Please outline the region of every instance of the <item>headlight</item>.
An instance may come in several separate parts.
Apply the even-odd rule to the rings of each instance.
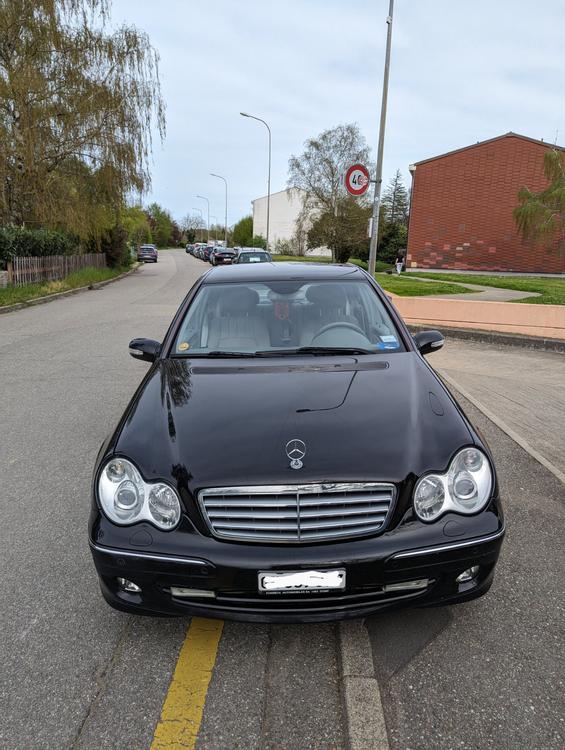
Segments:
[[[490,498],[493,480],[492,473],[488,459],[481,451],[475,448],[465,448],[455,455],[446,474],[427,474],[417,482],[414,492],[414,509],[419,518],[425,521],[434,521],[449,510],[464,514],[473,514],[484,508]]]
[[[113,522],[120,525],[130,525],[146,519],[160,529],[171,530],[179,523],[181,512],[180,502],[177,494],[173,488],[162,482],[146,483],[134,465],[124,458],[113,458],[105,465],[100,475],[98,486],[98,494],[103,512]]]

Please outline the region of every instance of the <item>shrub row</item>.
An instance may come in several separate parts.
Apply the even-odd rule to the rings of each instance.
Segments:
[[[12,227],[0,227],[0,264],[3,268],[10,259],[17,256],[21,257],[57,255],[67,255],[77,251],[77,243],[76,239],[64,233],[41,229],[31,229]]]

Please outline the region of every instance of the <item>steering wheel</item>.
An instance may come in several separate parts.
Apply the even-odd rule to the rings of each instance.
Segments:
[[[324,333],[330,330],[337,328],[344,328],[355,331],[360,334],[366,339],[366,333],[357,325],[346,321],[338,322],[329,323],[324,326],[314,335],[312,340],[317,338]]]

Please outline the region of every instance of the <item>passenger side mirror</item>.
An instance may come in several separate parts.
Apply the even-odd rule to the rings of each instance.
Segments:
[[[158,341],[142,338],[136,338],[129,342],[129,354],[136,359],[152,362],[156,359],[160,352],[161,345]]]
[[[439,349],[444,346],[444,336],[437,330],[429,330],[425,331],[421,331],[415,334],[413,338],[420,353],[424,355]]]

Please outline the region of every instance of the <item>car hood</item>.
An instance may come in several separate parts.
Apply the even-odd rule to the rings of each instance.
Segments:
[[[112,448],[135,461],[146,478],[181,478],[191,492],[209,486],[345,481],[389,481],[397,483],[431,469],[442,470],[458,447],[474,442],[466,421],[428,365],[416,353],[408,352],[388,356],[288,358],[245,360],[168,359],[155,363],[129,406]],[[306,452],[301,470],[291,469],[285,446],[294,437],[305,442]]]

